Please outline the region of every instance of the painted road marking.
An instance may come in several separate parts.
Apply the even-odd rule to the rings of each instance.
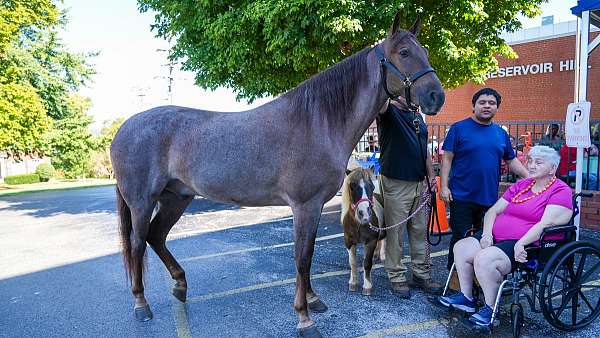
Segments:
[[[384,337],[390,335],[400,335],[433,328],[443,324],[448,324],[450,320],[444,319],[438,320],[432,320],[410,324],[409,324],[373,331],[366,334],[367,335],[360,336],[360,338],[367,338]]]
[[[260,220],[259,223],[248,223],[226,226],[216,228],[204,229],[195,229],[191,230],[175,231],[170,233],[167,239],[169,241],[189,237],[200,234],[214,232],[242,227],[246,227],[255,225],[260,224],[264,222],[280,222],[284,221],[293,220],[293,216],[287,216],[282,218],[264,219]],[[335,211],[322,212],[321,215],[322,216],[341,212],[341,210],[333,210]],[[197,215],[189,215],[187,214],[182,216],[182,218],[193,218]]]
[[[259,247],[255,247],[243,249],[229,251],[218,253],[190,257],[180,260],[180,262],[184,262],[193,261],[223,256],[244,253],[277,248],[292,246],[294,245],[294,242],[288,242],[290,243],[285,243],[268,246]],[[323,241],[343,237],[343,233],[339,233],[332,235],[324,236],[316,238],[316,241]]]
[[[187,312],[187,308],[186,305],[173,297],[172,302],[172,306],[173,314],[175,322],[177,334],[179,338],[192,338],[193,336],[189,327]]]
[[[279,280],[271,282],[256,284],[240,288],[232,289],[225,291],[198,296],[188,299],[188,302],[196,302],[203,301],[230,296],[233,295],[247,292],[295,283],[296,278],[290,278],[288,279]],[[319,279],[350,274],[350,270],[340,270],[311,275],[311,280]],[[449,251],[444,250],[430,254],[432,258],[447,255]],[[383,268],[382,264],[373,265],[372,270]],[[401,261],[405,263],[410,262],[410,258],[405,258]],[[362,268],[358,270],[362,270]]]

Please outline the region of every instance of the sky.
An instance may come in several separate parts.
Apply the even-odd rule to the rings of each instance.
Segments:
[[[63,41],[69,50],[76,53],[99,52],[99,55],[90,59],[97,73],[87,87],[81,89],[80,94],[91,98],[92,106],[89,113],[94,119],[92,130],[97,132],[104,121],[111,120],[120,117],[128,117],[136,113],[158,105],[172,104],[216,111],[239,111],[248,109],[268,102],[270,98],[260,99],[249,105],[246,101],[237,102],[233,90],[221,88],[213,92],[204,90],[194,84],[194,73],[181,71],[176,65],[173,75],[172,99],[168,94],[168,62],[165,50],[169,48],[168,42],[154,36],[149,26],[154,22],[154,13],[139,13],[136,0],[64,0],[64,8],[68,9],[68,22],[62,35]],[[541,6],[543,12],[542,16],[553,15],[555,23],[574,20],[575,16],[570,13],[570,8],[576,5],[576,0],[552,0]],[[541,26],[541,16],[533,19],[522,18],[524,28]]]

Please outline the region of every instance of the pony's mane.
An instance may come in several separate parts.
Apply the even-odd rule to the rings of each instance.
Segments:
[[[342,186],[342,193],[341,216],[341,222],[343,225],[343,220],[346,214],[350,208],[352,201],[350,191],[350,183],[359,181],[361,178],[374,180],[369,170],[360,167],[351,171],[344,179]]]
[[[289,100],[291,109],[296,112],[299,121],[307,125],[314,113],[320,113],[321,120],[327,120],[330,124],[343,126],[345,122],[346,118],[345,114],[352,110],[356,97],[356,93],[359,85],[366,76],[367,68],[366,57],[371,47],[367,47],[357,53],[332,66],[326,70],[313,76],[282,96]]]

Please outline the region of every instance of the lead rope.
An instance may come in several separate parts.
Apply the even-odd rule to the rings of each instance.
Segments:
[[[426,239],[429,244],[434,246],[438,245],[441,241],[441,228],[438,215],[436,199],[436,194],[432,189],[426,163],[426,156],[423,152],[422,145],[420,137],[420,122],[416,114],[418,114],[417,110],[412,110],[414,116],[413,123],[419,145],[419,150],[421,154],[421,158],[423,159],[423,165],[425,172],[427,191],[429,195],[428,210],[428,221],[427,226]],[[434,233],[435,227],[437,224],[437,241],[432,242],[431,238]],[[427,256],[429,256],[429,248],[428,251]]]

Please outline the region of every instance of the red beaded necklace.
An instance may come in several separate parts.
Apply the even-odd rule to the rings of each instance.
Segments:
[[[518,199],[518,197],[522,195],[528,191],[532,189],[536,182],[535,180],[531,180],[533,181],[524,189],[511,198],[511,202],[516,203],[522,203],[542,194],[544,192],[555,182],[557,176],[553,176],[552,178],[544,188],[538,192],[533,192],[532,190],[532,195],[522,199]]]

